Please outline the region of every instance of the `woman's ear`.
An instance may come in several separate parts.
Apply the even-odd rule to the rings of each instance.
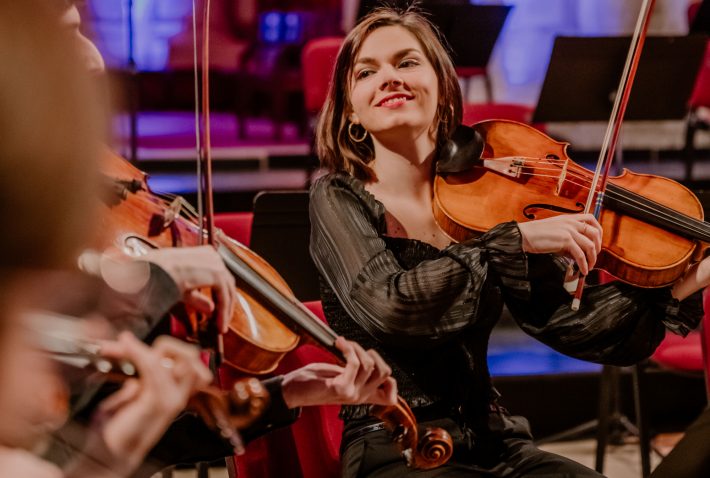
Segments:
[[[360,124],[359,118],[357,114],[355,112],[351,112],[348,116],[348,119],[350,123],[356,124]]]

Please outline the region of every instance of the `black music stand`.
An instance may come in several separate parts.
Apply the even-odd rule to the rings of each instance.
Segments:
[[[630,37],[557,37],[532,122],[608,121],[630,42]],[[687,113],[687,105],[705,49],[706,36],[647,37],[642,54],[624,120],[662,120],[683,119]]]
[[[533,123],[584,121],[608,121],[630,44],[630,37],[557,37],[533,119]],[[648,37],[644,46],[624,120],[659,120],[682,119],[687,115],[687,105],[705,49],[706,39],[702,36]],[[647,430],[640,419],[636,427],[620,411],[619,368],[604,365],[601,378],[599,420],[595,420],[548,438],[545,442],[568,438],[597,430],[596,470],[602,473],[608,433],[617,438],[626,432],[640,437],[643,476],[650,472],[650,450]],[[634,368],[634,397],[637,413],[641,410],[640,395],[638,391],[638,368]],[[617,154],[622,149],[617,145]]]
[[[439,30],[449,45],[454,65],[461,76],[472,76],[466,74],[467,70],[476,70],[484,72],[488,99],[492,101],[492,90],[486,70],[494,47],[512,7],[508,5],[472,5],[464,0],[426,0],[418,5],[422,10],[429,13],[431,21]],[[391,0],[363,0],[360,5],[358,16],[360,18],[376,7],[382,5],[394,5],[400,7],[405,7],[413,2],[409,0],[400,0],[392,2]]]
[[[254,200],[254,213],[250,243],[250,247],[274,267],[285,280],[300,301],[320,300],[319,282],[318,273],[311,259],[309,251],[310,233],[310,221],[308,208],[309,200],[308,191],[266,191],[258,194]]]

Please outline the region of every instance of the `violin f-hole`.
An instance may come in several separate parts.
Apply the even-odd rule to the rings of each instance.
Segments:
[[[530,210],[539,209],[544,209],[556,212],[573,214],[578,213],[582,213],[584,210],[584,204],[577,202],[575,205],[577,209],[566,208],[549,204],[531,204],[526,206],[523,210],[523,214],[526,218],[531,220],[536,219],[536,214]]]

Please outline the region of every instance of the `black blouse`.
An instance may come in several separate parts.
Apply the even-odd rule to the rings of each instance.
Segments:
[[[365,190],[363,182],[344,174],[330,174],[318,179],[311,189],[311,255],[321,275],[324,313],[335,331],[368,347],[376,348],[391,365],[402,396],[415,408],[432,407],[456,411],[470,417],[485,414],[498,396],[491,386],[486,357],[489,336],[506,303],[522,330],[566,355],[601,363],[628,365],[650,355],[664,336],[666,328],[684,335],[699,324],[703,311],[697,296],[679,303],[671,297],[669,288],[648,290],[616,282],[586,288],[579,312],[570,310],[571,297],[562,287],[564,268],[552,255],[523,253],[519,228],[515,222],[501,224],[479,237],[440,250],[422,241],[387,237],[384,206]],[[342,415],[346,420],[364,417],[366,407],[344,407]]]

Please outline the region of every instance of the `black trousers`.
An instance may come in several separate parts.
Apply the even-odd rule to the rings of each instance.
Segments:
[[[481,478],[499,477],[602,478],[601,474],[567,458],[540,450],[534,446],[527,421],[524,417],[500,416],[500,427],[492,436],[485,439],[476,436],[469,430],[461,427],[453,420],[447,418],[420,423],[422,427],[435,426],[445,428],[451,435],[454,442],[454,454],[447,464],[432,470],[412,470],[407,467],[396,446],[392,443],[390,434],[385,430],[374,431],[348,441],[348,436],[357,435],[357,430],[347,429],[342,456],[343,478],[365,477],[374,478],[413,476],[424,478],[442,477]]]
[[[699,418],[688,427],[684,436],[673,449],[661,462],[657,468],[651,473],[651,478],[691,478],[710,477],[710,408],[706,408]]]

